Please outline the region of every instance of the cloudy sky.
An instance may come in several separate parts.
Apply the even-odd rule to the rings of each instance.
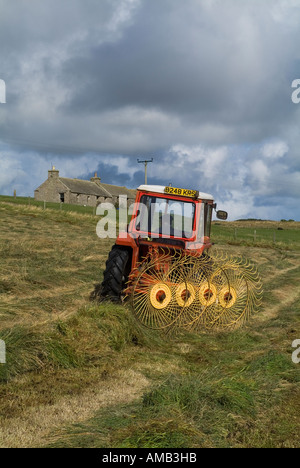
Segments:
[[[148,182],[197,189],[214,194],[219,207],[229,211],[231,219],[251,217],[269,219],[300,219],[300,105],[292,101],[292,93],[298,97],[297,88],[292,88],[293,81],[300,78],[300,0],[19,0],[0,0],[0,78],[6,82],[6,104],[0,104],[0,193],[12,195],[15,188],[18,195],[33,195],[33,190],[44,181],[52,163],[64,177],[88,178],[97,170],[104,182],[136,187],[144,181],[143,165],[137,163],[137,159],[155,158],[148,168]]]

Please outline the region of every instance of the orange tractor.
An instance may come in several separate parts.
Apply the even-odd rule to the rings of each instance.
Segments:
[[[134,314],[143,325],[153,329],[163,329],[167,331],[177,328],[193,329],[208,328],[229,328],[241,325],[260,304],[261,284],[257,271],[249,262],[222,256],[208,255],[212,244],[210,238],[212,215],[216,205],[211,195],[193,190],[182,189],[169,186],[142,185],[138,188],[132,216],[126,231],[120,233],[109,255],[106,265],[103,282],[95,295],[115,301],[126,299],[130,301]],[[227,220],[227,213],[223,211],[215,211],[218,219]]]

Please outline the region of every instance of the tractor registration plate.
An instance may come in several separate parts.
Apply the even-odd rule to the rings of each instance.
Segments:
[[[183,196],[193,198],[197,198],[199,194],[199,192],[195,190],[183,189],[174,187],[166,186],[164,189],[164,193],[168,194],[173,195]]]

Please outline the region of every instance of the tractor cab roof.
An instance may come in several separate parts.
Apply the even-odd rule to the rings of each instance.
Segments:
[[[140,185],[137,190],[139,191],[146,192],[157,193],[167,195],[171,195],[171,194],[183,196],[192,197],[190,193],[197,194],[191,198],[194,198],[202,200],[214,200],[214,197],[210,194],[193,190],[179,189],[170,186],[152,185]]]

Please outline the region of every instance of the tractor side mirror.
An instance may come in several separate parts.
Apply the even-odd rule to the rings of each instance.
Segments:
[[[227,220],[228,216],[228,213],[226,211],[218,210],[216,213],[217,218],[221,220]]]

